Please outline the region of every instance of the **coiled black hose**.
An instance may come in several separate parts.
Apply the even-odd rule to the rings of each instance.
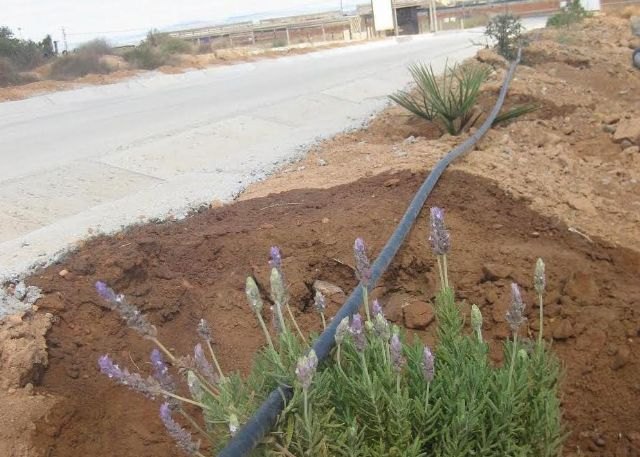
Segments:
[[[388,267],[414,224],[426,200],[445,169],[456,159],[471,149],[480,138],[490,129],[504,102],[509,85],[512,80],[521,55],[520,49],[516,59],[511,64],[506,75],[496,103],[486,120],[477,131],[464,142],[456,147],[437,163],[417,192],[397,227],[372,266],[370,288],[374,287]],[[291,388],[281,387],[273,390],[254,415],[236,434],[224,449],[219,453],[217,457],[244,457],[255,448],[264,436],[275,424],[278,416],[292,395]],[[362,304],[362,287],[356,287],[334,317],[329,325],[316,341],[313,347],[320,362],[329,354],[334,342],[334,337],[337,326],[343,318],[355,314]]]

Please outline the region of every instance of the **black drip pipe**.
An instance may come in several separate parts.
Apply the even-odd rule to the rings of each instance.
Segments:
[[[511,63],[506,75],[496,103],[485,121],[478,130],[464,142],[456,147],[437,163],[417,192],[397,227],[372,266],[370,288],[374,287],[388,267],[413,226],[429,195],[445,169],[456,159],[470,150],[491,127],[503,104],[521,55],[520,49],[516,60]],[[237,433],[223,450],[219,453],[217,457],[243,457],[249,454],[272,428],[285,405],[292,395],[291,388],[283,386],[273,390],[254,415]],[[318,338],[313,347],[320,362],[327,356],[334,344],[334,337],[337,326],[343,318],[355,314],[362,304],[362,287],[357,287],[338,311],[327,328]]]

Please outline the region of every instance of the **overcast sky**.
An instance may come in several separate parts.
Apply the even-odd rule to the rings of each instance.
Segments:
[[[340,8],[340,0],[0,0],[0,26],[5,25],[11,28],[15,34],[26,39],[40,40],[47,34],[51,34],[54,40],[61,40],[61,27],[65,26],[70,44],[89,40],[98,36],[103,36],[116,40],[154,28],[161,29],[179,24],[199,21],[218,22],[230,17],[258,13],[272,13],[277,14],[309,9],[323,11]],[[343,0],[345,7],[364,2],[368,0]]]

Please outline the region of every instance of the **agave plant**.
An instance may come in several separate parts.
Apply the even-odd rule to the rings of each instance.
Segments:
[[[490,68],[483,65],[462,65],[454,64],[451,68],[446,63],[442,77],[437,77],[432,67],[424,64],[414,64],[408,68],[417,86],[416,92],[398,91],[389,98],[412,113],[426,120],[436,122],[448,133],[452,135],[458,135],[473,126],[478,120],[482,113],[475,108],[480,94],[480,88],[490,74]],[[536,104],[527,104],[520,106],[516,106],[498,116],[492,125],[510,120],[538,109]]]
[[[449,134],[457,135],[472,125],[477,119],[478,115],[473,109],[477,101],[482,83],[486,80],[489,74],[489,68],[481,65],[466,65],[462,66],[455,64],[451,68],[447,63],[441,78],[437,77],[432,67],[421,64],[414,64],[408,68],[417,86],[417,96],[408,92],[400,91],[389,97],[394,101],[406,109],[423,118],[432,121],[437,121]]]

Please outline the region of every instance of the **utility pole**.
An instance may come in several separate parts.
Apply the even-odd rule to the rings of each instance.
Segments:
[[[399,35],[399,31],[397,15],[397,9],[394,3],[395,3],[394,0],[390,0],[392,9],[394,24],[394,34],[397,38]]]
[[[61,29],[63,37],[64,46],[65,50],[65,53],[68,53],[68,45],[66,32],[65,27],[62,27]]]
[[[461,0],[462,6],[462,12],[461,25],[461,29],[463,29],[465,28],[464,24],[465,14],[465,0]]]

